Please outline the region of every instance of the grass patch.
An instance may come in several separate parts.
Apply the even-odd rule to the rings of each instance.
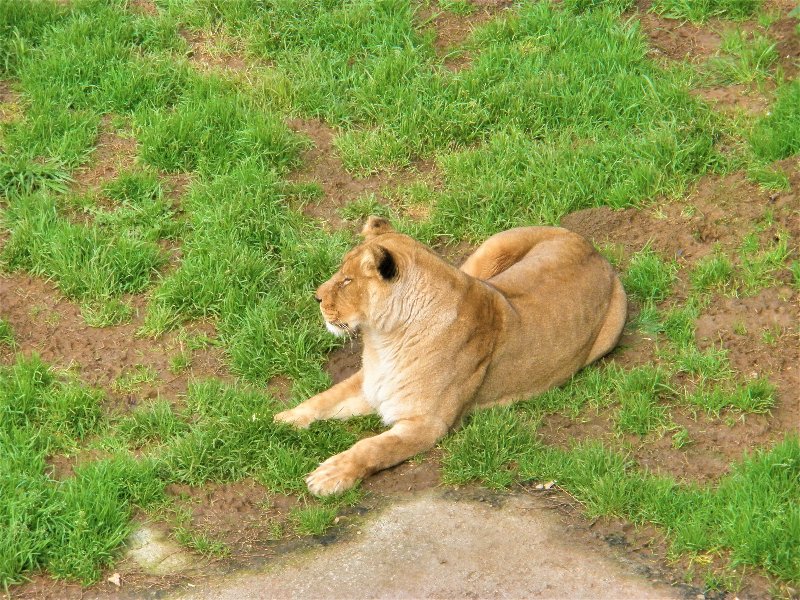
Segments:
[[[142,386],[154,383],[158,378],[157,372],[151,367],[144,365],[138,365],[133,368],[126,371],[116,378],[112,385],[113,389],[117,392],[130,394],[136,391]]]
[[[608,515],[625,518],[638,524],[655,524],[667,534],[673,552],[709,553],[726,556],[731,568],[746,565],[759,566],[791,583],[800,579],[800,561],[793,550],[800,539],[797,519],[800,514],[795,500],[800,492],[800,441],[791,435],[769,450],[761,450],[745,456],[715,488],[703,488],[640,472],[626,456],[612,452],[595,442],[576,445],[567,451],[529,442],[534,431],[520,426],[512,411],[505,409],[507,416],[485,411],[475,414],[468,426],[451,437],[445,449],[445,476],[450,480],[462,482],[488,474],[488,482],[499,484],[490,466],[513,464],[515,468],[507,482],[533,480],[554,481],[582,502],[589,517]],[[501,453],[480,454],[472,451],[474,431],[485,428],[499,434],[498,425],[503,432],[514,431],[517,443],[503,449]]]
[[[713,253],[699,260],[692,269],[690,276],[690,280],[694,291],[701,293],[713,291],[724,291],[732,284],[734,268],[730,260],[721,252],[719,248],[715,248]]]
[[[4,224],[12,233],[4,247],[0,259],[4,267],[11,270],[23,269],[37,275],[42,275],[54,279],[61,291],[70,298],[96,300],[142,291],[149,284],[151,277],[164,260],[160,249],[154,244],[131,237],[113,235],[95,226],[76,225],[58,214],[55,200],[51,195],[41,193],[16,198],[3,215]]]
[[[800,80],[790,80],[778,89],[776,102],[768,114],[759,119],[754,128],[750,140],[754,154],[760,161],[769,162],[789,157],[800,152]]]
[[[631,256],[626,273],[623,279],[623,284],[627,292],[634,298],[643,303],[658,303],[667,298],[671,292],[678,267],[677,262],[665,260],[647,244],[643,249]]]
[[[205,557],[223,557],[230,555],[230,548],[221,541],[213,539],[207,535],[201,532],[194,531],[182,526],[178,526],[172,531],[172,535],[177,542],[183,546]]]
[[[740,264],[736,276],[739,289],[746,295],[753,295],[759,291],[776,283],[776,274],[787,267],[788,258],[792,255],[788,243],[788,235],[784,232],[780,232],[771,239],[765,247],[761,242],[757,232],[753,232],[745,237],[739,249]]]
[[[724,32],[718,54],[707,62],[705,69],[708,77],[713,84],[748,84],[765,80],[771,76],[771,68],[778,59],[777,44],[772,38],[757,31],[747,33],[739,29]]]
[[[721,17],[739,20],[752,16],[761,7],[761,0],[654,0],[651,10],[669,18],[680,19],[686,19],[697,22],[704,22],[713,17]]]
[[[14,349],[16,346],[16,341],[14,335],[13,330],[10,324],[5,319],[0,318],[0,345],[6,346],[7,348]]]
[[[300,508],[293,509],[290,514],[290,520],[298,533],[305,535],[321,535],[332,526],[338,510],[334,507],[310,505]]]
[[[178,415],[168,401],[159,399],[138,408],[129,414],[122,417],[114,423],[114,434],[133,447],[139,448],[154,442],[165,443],[185,433],[190,429],[190,425]]]

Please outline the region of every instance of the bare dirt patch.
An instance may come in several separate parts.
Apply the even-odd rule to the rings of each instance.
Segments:
[[[416,15],[417,22],[421,24],[424,30],[432,32],[434,49],[437,55],[443,59],[445,67],[455,71],[468,67],[471,62],[471,56],[460,47],[477,27],[485,23],[513,4],[512,0],[475,0],[470,3],[474,10],[470,15],[459,15],[445,10],[441,10],[437,3],[427,7],[420,8]]]
[[[20,104],[20,94],[14,91],[10,82],[5,80],[0,80],[0,124],[9,123],[16,120],[21,117],[22,111]]]
[[[673,448],[669,433],[643,438],[627,437],[626,441],[633,445],[633,455],[641,466],[685,480],[714,481],[727,472],[729,463],[740,459],[744,451],[773,444],[800,424],[800,372],[800,344],[795,326],[800,320],[799,293],[779,280],[778,285],[764,290],[752,297],[734,298],[718,294],[697,321],[697,342],[700,349],[719,344],[728,351],[731,363],[739,376],[748,379],[765,376],[778,388],[778,402],[771,415],[751,415],[714,419],[679,407],[670,410],[676,424],[687,429],[692,443],[680,450]],[[648,244],[668,258],[677,258],[682,265],[676,289],[678,299],[684,298],[688,287],[688,270],[697,259],[708,255],[717,244],[728,254],[734,253],[743,240],[769,212],[774,222],[762,235],[767,236],[780,229],[789,233],[791,246],[796,256],[800,239],[798,227],[800,176],[796,158],[780,163],[790,175],[792,186],[790,191],[776,193],[762,190],[739,174],[703,178],[685,200],[643,210],[630,209],[621,211],[600,208],[577,212],[563,219],[562,224],[581,233],[599,245],[610,243],[623,247],[627,256]],[[566,445],[570,439],[604,438],[613,442],[611,422],[605,413],[594,416],[585,414],[577,422],[559,415],[545,421],[541,432],[547,441]],[[629,329],[619,348],[610,359],[626,364],[641,362],[641,349],[653,346],[639,333]],[[633,303],[632,317],[637,313]]]
[[[797,18],[789,17],[788,14],[791,8],[785,7],[779,9],[783,15],[779,20],[770,26],[768,32],[776,41],[776,50],[778,54],[780,64],[786,78],[795,78],[800,70],[800,34],[797,29],[800,22]]]
[[[738,84],[727,86],[717,86],[692,90],[692,94],[699,96],[717,108],[723,110],[739,110],[753,114],[763,114],[771,103],[764,90],[744,85]]]
[[[717,25],[713,22],[702,27],[688,22],[683,22],[665,18],[650,12],[650,1],[643,1],[638,4],[638,15],[643,33],[648,37],[653,55],[665,57],[674,60],[686,60],[693,63],[702,62],[714,54],[720,48],[721,36],[715,32]]]
[[[204,70],[242,71],[248,68],[248,63],[242,55],[243,50],[239,41],[220,32],[209,34],[205,32],[191,30],[182,30],[181,35],[189,45],[188,57],[191,63]]]
[[[251,480],[245,480],[234,483],[208,483],[201,488],[174,484],[167,487],[167,494],[176,500],[177,505],[190,511],[191,517],[190,528],[195,531],[208,532],[212,539],[224,542],[233,552],[248,554],[254,552],[259,541],[261,547],[266,541],[267,525],[277,519],[284,523],[288,518],[288,512],[298,501],[293,497],[271,497],[262,486]]]
[[[20,351],[26,355],[37,353],[46,362],[60,368],[75,371],[87,384],[105,389],[112,407],[125,410],[135,407],[140,401],[160,397],[177,403],[186,390],[190,379],[200,377],[230,379],[221,349],[211,347],[192,351],[190,366],[176,375],[171,369],[171,359],[186,349],[179,332],[171,332],[156,340],[136,336],[144,318],[146,300],[142,297],[130,298],[135,316],[130,323],[105,328],[93,328],[86,324],[78,305],[63,297],[51,283],[27,275],[12,274],[0,276],[0,316],[11,324]],[[139,385],[132,392],[120,391],[115,384],[121,376],[141,368],[150,369],[156,380]],[[210,323],[198,322],[188,327],[187,333],[215,337],[214,327]]]
[[[129,0],[129,8],[134,11],[151,16],[156,16],[158,13],[158,9],[153,0]]]
[[[88,164],[76,170],[73,174],[72,190],[77,193],[85,193],[97,189],[105,183],[114,179],[123,171],[136,164],[137,150],[137,141],[135,137],[121,134],[112,127],[112,119],[111,115],[105,115],[101,123],[95,149]]]
[[[286,123],[294,131],[309,137],[314,144],[303,156],[303,167],[292,174],[289,180],[295,183],[317,183],[322,189],[322,198],[318,201],[303,205],[303,212],[308,216],[319,220],[323,225],[338,228],[345,227],[346,223],[339,213],[340,209],[350,202],[367,194],[375,194],[376,198],[386,204],[392,203],[384,194],[385,191],[402,185],[406,185],[421,179],[432,182],[437,181],[437,173],[435,165],[432,161],[417,161],[411,168],[387,173],[382,173],[362,178],[355,177],[345,169],[334,145],[336,130],[321,120],[315,119],[292,119]]]

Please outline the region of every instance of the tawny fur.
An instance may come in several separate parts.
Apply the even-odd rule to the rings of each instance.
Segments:
[[[359,441],[349,449],[328,459],[305,479],[310,491],[318,496],[342,492],[370,474],[389,467],[433,446],[473,408],[530,398],[564,382],[578,370],[608,353],[617,343],[625,323],[627,307],[624,289],[610,265],[584,238],[568,230],[552,227],[514,228],[491,237],[457,270],[413,238],[394,232],[386,220],[371,216],[362,232],[366,241],[345,255],[341,269],[316,291],[328,329],[339,334],[361,331],[363,338],[362,370],[294,408],[277,414],[275,419],[304,428],[316,420],[376,413],[392,428],[382,434]]]

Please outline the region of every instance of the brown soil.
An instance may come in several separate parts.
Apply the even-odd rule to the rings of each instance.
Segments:
[[[471,56],[461,47],[468,38],[474,29],[492,19],[501,11],[513,5],[513,0],[473,0],[470,4],[474,7],[474,11],[469,15],[465,16],[459,15],[440,9],[436,3],[420,8],[416,15],[417,22],[425,29],[431,32],[434,36],[433,43],[437,56],[443,59],[444,66],[454,71],[468,67],[471,62]]]
[[[156,16],[158,13],[158,9],[153,0],[129,0],[129,8],[134,11],[144,14],[152,16]]]
[[[104,183],[114,179],[123,171],[129,169],[136,163],[137,151],[137,142],[135,137],[122,135],[113,129],[110,116],[106,115],[101,123],[100,130],[96,142],[96,146],[90,161],[84,166],[74,172],[72,188],[75,193],[86,193],[99,187]]]
[[[795,78],[800,70],[800,35],[797,29],[799,21],[795,18],[789,17],[788,14],[792,9],[791,7],[796,8],[796,5],[789,1],[788,6],[779,8],[780,12],[783,16],[767,30],[769,35],[773,37],[777,43],[776,50],[778,54],[780,64],[786,77],[791,78]]]
[[[180,33],[188,44],[190,49],[188,55],[190,62],[202,70],[216,70],[241,71],[247,68],[248,64],[242,55],[242,50],[234,39],[218,32],[212,35],[203,32],[184,30]]]
[[[264,537],[266,532],[265,524],[279,520],[284,523],[288,518],[288,509],[293,508],[298,501],[293,497],[270,497],[264,488],[251,479],[239,482],[219,484],[210,483],[200,488],[183,485],[169,485],[166,493],[175,500],[177,506],[188,510],[191,514],[191,522],[187,524],[194,531],[209,532],[214,540],[222,541],[236,554],[248,554],[258,550],[268,539]]]
[[[0,125],[14,121],[21,117],[20,95],[12,89],[10,81],[0,80]]]
[[[719,49],[721,38],[717,32],[720,22],[713,21],[702,27],[691,23],[664,18],[654,13],[649,12],[651,3],[649,0],[641,0],[637,6],[639,18],[642,30],[649,39],[652,54],[675,60],[685,60],[695,63],[704,61],[715,53]]]
[[[175,374],[170,371],[170,359],[184,350],[178,332],[171,332],[156,340],[138,337],[136,332],[143,323],[145,311],[145,299],[141,297],[130,298],[136,312],[132,322],[111,327],[95,328],[88,326],[81,315],[79,306],[63,297],[51,283],[22,274],[0,275],[0,314],[12,327],[21,352],[26,355],[37,353],[49,364],[77,373],[87,384],[105,389],[111,406],[124,410],[134,407],[143,400],[160,397],[176,401],[185,394],[188,381],[192,378],[211,376],[229,379],[221,350],[213,348],[195,350],[191,357],[191,366],[181,373]],[[154,382],[140,386],[131,394],[115,391],[114,382],[118,377],[135,369],[141,365],[152,369],[158,376]],[[185,332],[215,337],[214,327],[209,323],[199,322],[190,326]]]
[[[420,180],[436,183],[437,179],[436,165],[431,161],[418,161],[410,168],[392,172],[386,172],[361,178],[356,177],[345,169],[334,145],[334,138],[338,132],[323,121],[316,119],[291,119],[287,124],[292,130],[310,138],[314,145],[303,155],[303,168],[293,173],[289,179],[296,183],[315,183],[321,186],[323,194],[321,200],[307,204],[302,208],[305,214],[320,221],[325,226],[336,228],[346,227],[346,223],[339,214],[339,210],[350,202],[367,194],[374,194],[378,200],[386,204],[391,204],[391,200],[385,195],[387,191]],[[406,208],[406,213],[413,218],[422,218],[425,214],[414,214]]]

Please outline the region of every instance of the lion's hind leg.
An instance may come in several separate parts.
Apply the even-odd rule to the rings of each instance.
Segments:
[[[617,345],[627,318],[627,299],[623,286],[618,278],[614,276],[614,281],[611,298],[604,322],[588,356],[584,366],[589,364],[607,354]]]
[[[552,227],[528,227],[508,230],[492,236],[479,246],[473,254],[469,256],[460,269],[467,274],[482,280],[487,280],[501,273],[520,261],[539,243],[553,239],[563,234],[564,230]]]

